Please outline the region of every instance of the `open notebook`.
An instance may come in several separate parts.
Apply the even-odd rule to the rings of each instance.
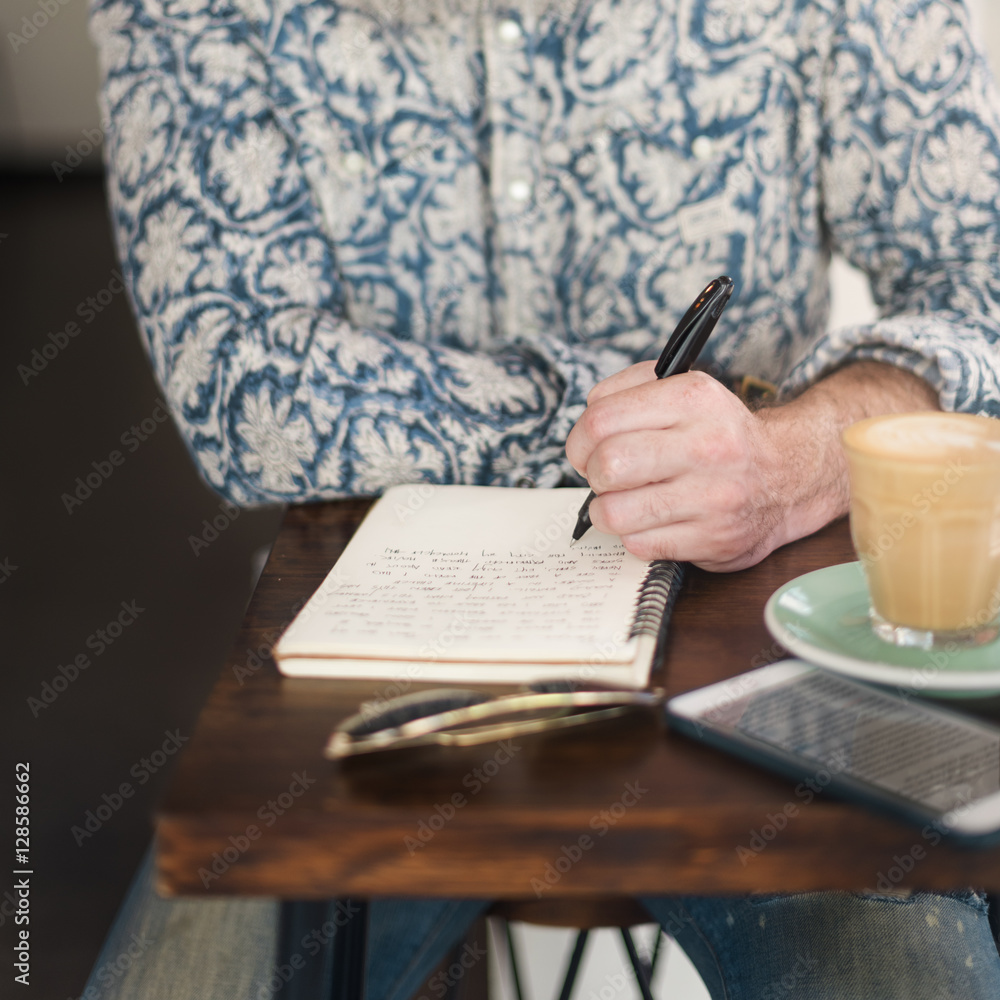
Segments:
[[[681,582],[680,566],[670,561],[645,562],[627,552],[619,539],[592,529],[572,548],[571,532],[588,489],[533,489],[417,484],[392,487],[375,503],[326,579],[280,639],[273,653],[282,672],[290,676],[402,678],[448,682],[520,683],[560,679],[633,687],[646,686],[662,621],[668,616]]]

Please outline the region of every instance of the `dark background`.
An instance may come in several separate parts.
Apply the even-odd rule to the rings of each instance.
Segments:
[[[220,513],[220,498],[201,480],[172,421],[164,421],[131,452],[120,438],[157,413],[159,395],[125,293],[119,291],[88,323],[76,310],[90,298],[107,301],[117,267],[101,176],[78,171],[60,181],[51,173],[0,173],[0,620],[3,626],[2,773],[0,892],[0,982],[13,983],[14,922],[3,902],[12,887],[14,764],[31,763],[31,984],[18,995],[55,1000],[79,997],[133,873],[151,839],[153,811],[177,756],[154,772],[139,762],[161,749],[169,731],[188,736],[237,630],[247,600],[279,524],[280,508],[244,509],[212,543],[194,555],[189,539]],[[85,501],[68,511],[62,498],[117,449],[124,459]],[[18,371],[72,320],[79,330],[35,377]],[[71,832],[115,796],[123,782],[135,790],[90,837]],[[96,633],[119,615],[123,601],[144,609],[102,653]],[[64,682],[58,667],[70,668],[79,653],[91,664]]]

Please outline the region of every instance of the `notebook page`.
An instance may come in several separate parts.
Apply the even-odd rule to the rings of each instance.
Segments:
[[[568,543],[587,489],[536,490],[424,485],[392,487],[371,511],[327,579],[279,643],[279,656],[331,656],[468,661],[629,662],[636,648],[628,636],[634,618],[636,599],[649,565],[626,551],[618,538],[592,530],[573,548]]]

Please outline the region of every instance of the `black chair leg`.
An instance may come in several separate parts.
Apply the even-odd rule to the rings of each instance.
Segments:
[[[503,923],[507,944],[512,977],[516,1000],[523,1000],[522,990],[519,972],[519,964],[509,921],[503,919]]]
[[[564,977],[559,1000],[569,1000],[574,985],[576,980],[589,932],[585,929],[578,932],[572,953],[570,957]]]
[[[661,945],[666,935],[662,928],[657,925],[657,932],[653,950],[648,963],[649,971],[649,981],[652,982],[658,959],[661,953]]]
[[[632,965],[643,1000],[653,1000],[650,988],[650,972],[646,965],[639,956],[635,947],[634,941],[628,928],[622,927],[621,934]]]

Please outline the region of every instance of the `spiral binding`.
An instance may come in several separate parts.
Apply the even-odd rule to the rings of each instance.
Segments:
[[[669,619],[675,602],[679,594],[683,578],[683,564],[670,560],[655,560],[651,564],[639,592],[632,626],[629,638],[634,638],[640,635],[658,636],[662,627]]]

